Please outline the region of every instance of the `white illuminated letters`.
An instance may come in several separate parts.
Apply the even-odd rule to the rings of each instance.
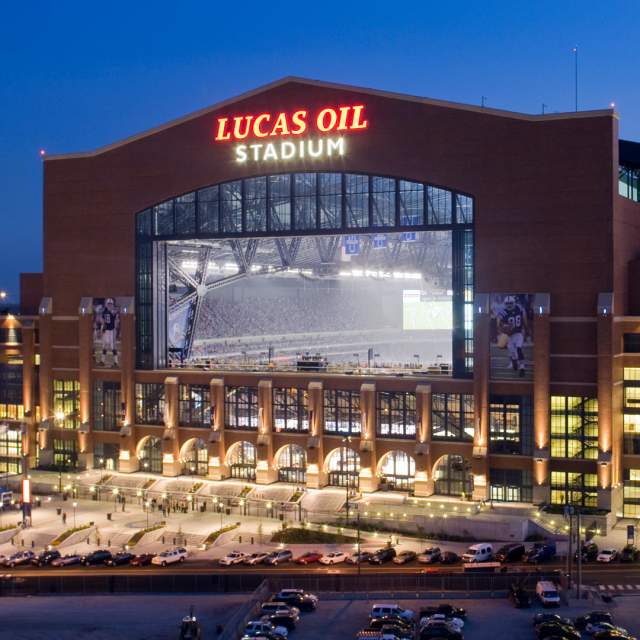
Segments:
[[[235,146],[235,158],[237,163],[294,160],[306,158],[315,159],[336,157],[345,155],[345,139],[341,137],[336,138],[324,137],[323,138],[291,141],[245,144],[239,144]]]

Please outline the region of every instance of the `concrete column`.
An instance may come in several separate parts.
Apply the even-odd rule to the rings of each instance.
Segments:
[[[179,395],[178,378],[174,376],[165,377],[165,429],[162,437],[163,443],[163,475],[174,477],[180,475],[182,463],[179,458],[178,423],[178,411]]]
[[[258,411],[259,419],[258,423],[257,452],[256,484],[269,484],[277,481],[277,471],[274,467],[273,462],[273,432],[272,395],[272,380],[260,380],[258,384]]]
[[[120,316],[120,361],[122,417],[119,468],[121,472],[128,473],[138,471],[139,463],[136,452],[135,403],[135,327],[134,306],[132,298],[126,298],[121,305]]]
[[[53,453],[51,431],[53,424],[53,414],[51,406],[52,388],[52,298],[46,297],[41,300],[39,311],[39,346],[40,358],[39,379],[40,423],[38,427],[38,445],[40,449],[40,464],[45,465],[53,464]]]
[[[35,466],[37,447],[37,428],[35,412],[34,384],[35,380],[35,329],[33,324],[22,324],[22,353],[23,363],[22,367],[23,381],[23,402],[25,417],[25,427],[23,431],[23,454],[27,469]]]
[[[550,453],[550,427],[549,423],[550,403],[550,294],[536,294],[534,305],[533,330],[534,348],[533,408],[534,428],[534,453],[532,465],[533,485],[533,502],[537,504],[550,502],[550,471],[549,467]]]
[[[308,488],[321,488],[327,484],[327,475],[324,469],[324,459],[323,436],[324,417],[323,386],[322,382],[310,382],[308,386],[308,404],[309,426],[309,436],[307,442],[307,457],[306,484]]]
[[[209,438],[209,456],[208,479],[221,480],[227,478],[229,474],[228,468],[225,464],[226,453],[225,440],[224,403],[225,399],[224,378],[215,378],[210,381],[211,414],[212,418],[211,431]]]
[[[613,492],[620,492],[622,465],[622,452],[619,446],[614,448],[613,425],[613,293],[600,293],[598,297],[597,320],[597,361],[598,437],[598,508],[611,510],[618,496],[612,497]]]
[[[360,457],[359,489],[363,492],[373,492],[377,490],[379,485],[379,479],[377,475],[376,432],[376,388],[374,383],[366,383],[361,385],[360,392],[360,406],[361,418]]]
[[[432,464],[431,443],[431,414],[432,392],[431,385],[420,385],[416,386],[416,412],[417,416],[416,435],[416,473],[414,487],[415,496],[431,496],[434,492],[434,481],[431,475]]]
[[[79,309],[78,327],[79,345],[79,384],[80,388],[79,405],[79,412],[80,426],[78,433],[79,466],[88,469],[93,467],[92,403],[93,328],[92,298],[82,298]]]
[[[474,354],[474,390],[475,424],[472,469],[474,479],[473,500],[486,500],[488,496],[488,455],[489,427],[489,409],[490,355],[489,349],[490,331],[490,310],[488,294],[476,294],[475,301]]]

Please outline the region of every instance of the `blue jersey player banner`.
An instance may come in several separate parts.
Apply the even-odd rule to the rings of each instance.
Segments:
[[[533,294],[500,293],[491,295],[490,301],[491,311],[490,344],[490,373],[492,379],[522,379],[531,380],[533,376],[533,350],[534,346],[533,325]]]
[[[94,364],[99,367],[119,368],[120,336],[120,307],[116,298],[112,297],[93,299],[93,342]]]

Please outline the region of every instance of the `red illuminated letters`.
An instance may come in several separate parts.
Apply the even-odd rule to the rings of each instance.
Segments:
[[[228,117],[218,117],[216,126],[215,141],[243,140],[249,137],[257,138],[299,136],[310,130],[308,116],[310,112],[304,108],[293,112],[266,113]],[[311,121],[316,132],[327,133],[335,131],[354,131],[368,129],[368,122],[364,116],[365,105],[351,105],[347,106],[327,106],[317,111]]]

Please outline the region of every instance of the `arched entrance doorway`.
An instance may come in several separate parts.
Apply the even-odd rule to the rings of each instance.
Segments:
[[[359,455],[351,449],[346,447],[341,447],[331,452],[327,457],[326,467],[328,471],[328,484],[331,486],[337,486],[354,488],[358,488],[359,484],[360,460]]]
[[[278,469],[278,480],[282,482],[300,484],[306,484],[306,452],[300,445],[294,444],[288,444],[281,449],[277,455],[275,463]]]
[[[383,488],[390,490],[411,491],[414,487],[416,467],[414,458],[403,451],[399,450],[394,450],[385,454],[380,461],[378,468],[380,477],[383,484]]]
[[[138,455],[140,470],[153,473],[161,474],[163,470],[163,460],[162,443],[159,437],[147,436],[143,441],[139,448]]]
[[[473,491],[473,478],[470,462],[460,455],[456,454],[450,454],[442,457],[436,464],[434,468],[434,493],[442,495],[447,495],[461,497],[463,493],[467,496],[471,495]]]
[[[230,470],[230,474],[232,478],[236,478],[254,481],[256,477],[257,451],[255,445],[246,441],[235,442],[229,449],[226,458],[226,463]]]
[[[206,476],[208,471],[208,452],[206,443],[200,438],[194,438],[186,442],[181,453],[182,469],[182,474],[187,475]]]

